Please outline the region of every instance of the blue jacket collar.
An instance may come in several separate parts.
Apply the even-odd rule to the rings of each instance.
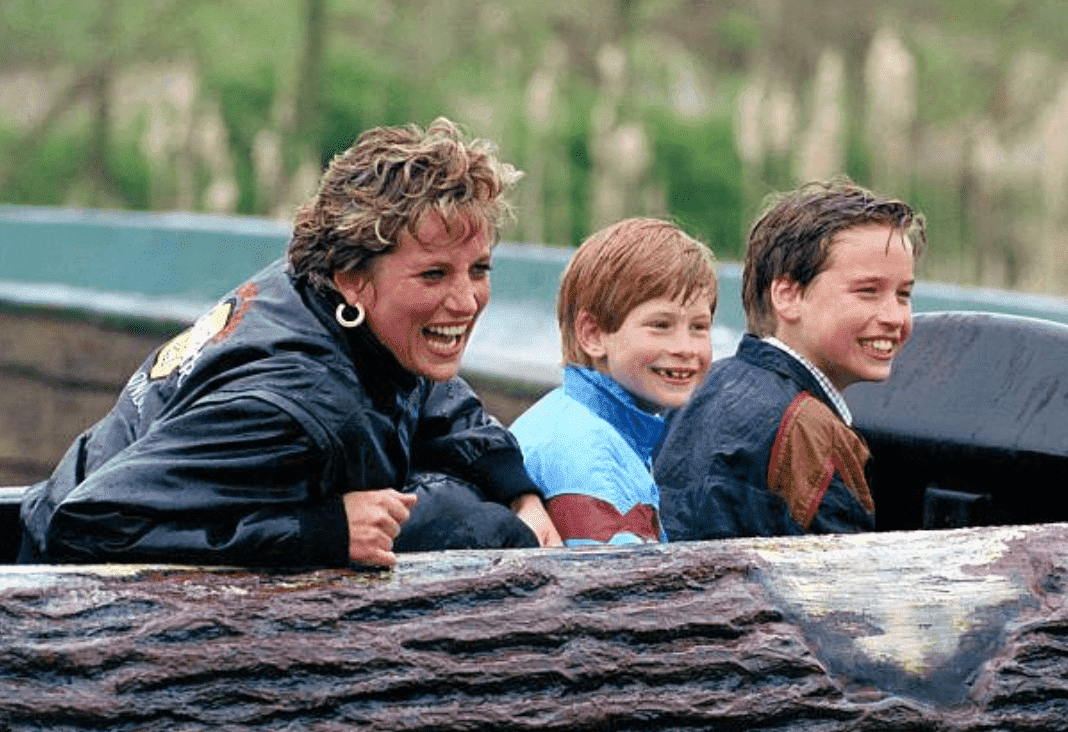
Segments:
[[[588,408],[596,415],[611,424],[644,462],[648,463],[664,432],[666,424],[662,417],[650,414],[637,407],[631,395],[608,376],[593,369],[568,365],[564,371],[564,393]]]

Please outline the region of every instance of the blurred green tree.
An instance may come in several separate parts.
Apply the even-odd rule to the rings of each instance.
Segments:
[[[952,279],[1068,290],[1065,237],[1068,184],[1058,170],[1057,130],[1068,126],[1057,100],[1068,97],[1068,5],[1061,0],[789,0],[544,0],[538,3],[489,0],[164,0],[130,4],[119,0],[9,0],[0,7],[0,201],[138,208],[184,207],[276,216],[293,210],[324,163],[368,127],[450,117],[499,144],[503,157],[529,172],[518,193],[518,224],[506,236],[561,245],[577,245],[606,214],[669,216],[708,242],[724,260],[740,257],[745,227],[766,192],[794,186],[802,172],[798,152],[813,135],[819,110],[812,108],[821,57],[841,59],[839,131],[823,140],[836,146],[832,160],[859,183],[881,185],[888,169],[885,140],[872,139],[870,58],[875,38],[893,38],[915,74],[913,97],[886,100],[916,107],[897,132],[901,151],[889,193],[909,198],[927,213],[933,244],[924,272]],[[170,108],[137,108],[130,81],[170,65],[191,69],[183,97]],[[17,105],[20,77],[38,79],[45,103]],[[610,87],[603,62],[619,53],[621,73]],[[623,148],[636,154],[631,168],[617,166]],[[605,208],[605,189],[616,184],[614,208]]]

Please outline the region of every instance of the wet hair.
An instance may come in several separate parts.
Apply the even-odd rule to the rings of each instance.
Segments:
[[[829,181],[810,183],[788,193],[772,196],[750,231],[742,276],[742,295],[748,330],[761,338],[775,333],[777,323],[771,300],[771,284],[781,276],[805,288],[827,267],[835,237],[844,230],[867,225],[886,225],[892,230],[887,245],[896,232],[908,238],[915,258],[926,244],[924,219],[903,202],[884,197],[858,186],[843,177]]]
[[[446,118],[438,118],[425,131],[416,125],[366,130],[349,149],[333,158],[322,177],[316,194],[298,210],[287,254],[290,267],[298,277],[306,277],[320,292],[336,291],[332,276],[338,271],[365,273],[373,259],[394,250],[403,229],[413,236],[428,213],[439,215],[447,226],[460,220],[468,231],[454,232],[461,240],[485,230],[496,243],[500,226],[512,213],[502,194],[522,175],[511,166],[498,161],[493,144],[482,140],[464,141],[460,129]]]
[[[582,311],[588,311],[602,332],[613,333],[619,330],[630,311],[645,302],[662,297],[674,300],[680,296],[685,303],[707,292],[711,300],[711,315],[716,310],[717,282],[714,256],[708,248],[670,223],[654,219],[633,218],[623,220],[597,232],[585,240],[570,260],[563,273],[557,306],[557,315],[561,333],[564,361],[584,366],[594,366],[592,359],[579,345],[575,327],[577,318]]]

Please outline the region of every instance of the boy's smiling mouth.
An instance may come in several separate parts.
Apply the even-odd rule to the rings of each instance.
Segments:
[[[898,341],[895,339],[883,337],[868,338],[860,339],[860,343],[868,350],[874,352],[874,355],[881,357],[888,357],[893,355],[897,349]]]
[[[692,368],[674,368],[653,366],[649,369],[659,376],[663,377],[670,380],[682,382],[692,380],[698,371]]]

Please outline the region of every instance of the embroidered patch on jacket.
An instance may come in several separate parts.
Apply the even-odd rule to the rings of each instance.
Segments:
[[[162,346],[158,352],[149,373],[149,379],[161,379],[169,376],[184,364],[192,362],[207,343],[224,329],[229,321],[235,302],[230,300],[221,303],[200,318],[189,328]]]
[[[853,497],[870,513],[875,508],[864,474],[864,466],[870,454],[866,445],[829,407],[808,393],[802,391],[787,408],[772,448],[768,473],[768,488],[788,502],[792,517],[806,532],[812,523],[833,477],[837,473]]]

